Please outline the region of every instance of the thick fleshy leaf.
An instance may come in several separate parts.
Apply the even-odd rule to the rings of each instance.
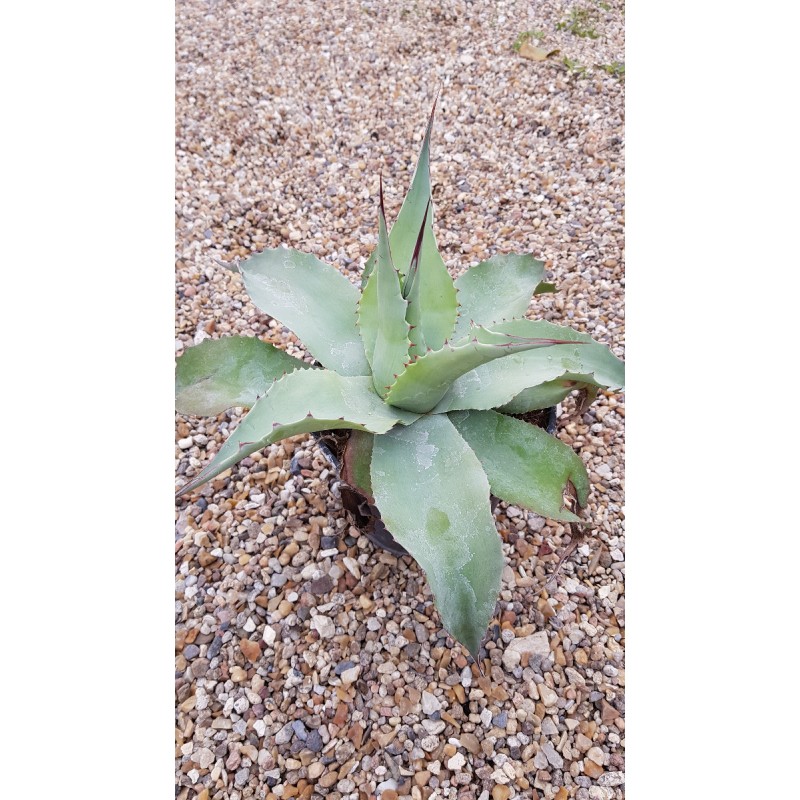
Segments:
[[[537,386],[523,390],[508,403],[498,407],[497,410],[508,414],[523,414],[531,411],[549,408],[555,406],[561,402],[575,390],[587,385],[577,380],[573,380],[573,376],[568,373],[556,380],[548,381]]]
[[[196,346],[187,348],[177,360],[175,377],[176,407],[181,414],[213,415],[235,406],[251,407],[272,385],[273,381],[298,368],[311,368],[310,364],[305,363],[270,344],[253,337],[230,336],[219,339],[209,339]]]
[[[494,359],[499,359],[524,350],[554,346],[551,339],[524,339],[496,333],[474,327],[471,338],[454,346],[448,344],[440,350],[427,352],[409,364],[396,380],[385,399],[391,405],[411,411],[426,413],[432,410],[443,398],[458,377]]]
[[[548,337],[577,343],[555,345],[546,349],[511,354],[505,358],[482,365],[456,379],[434,410],[438,413],[466,409],[489,409],[502,407],[526,389],[559,379],[568,380],[609,388],[622,388],[624,384],[624,363],[610,352],[607,347],[596,342],[588,335],[544,321],[516,320],[492,326],[492,331],[518,336],[535,337]]]
[[[295,371],[276,381],[266,395],[259,399],[213,459],[198,476],[180,490],[179,495],[192,490],[237,463],[242,459],[276,441],[302,433],[349,428],[384,434],[396,424],[407,425],[416,420],[418,415],[387,406],[374,391],[370,377],[345,377],[328,370]]]
[[[569,482],[574,486],[579,506],[585,506],[588,498],[589,481],[585,466],[577,454],[560,440],[534,425],[493,411],[458,411],[448,415],[455,427],[478,457],[489,480],[492,493],[506,501],[529,509],[547,518],[567,522],[582,522],[579,517],[564,507],[563,496]]]
[[[371,472],[373,494],[383,522],[398,542],[407,549],[425,571],[445,628],[476,657],[485,631],[494,613],[503,565],[502,548],[489,505],[489,483],[477,457],[444,414],[422,418],[409,427],[395,429],[374,439]]]
[[[371,366],[374,389],[384,398],[396,377],[402,371],[407,360],[410,343],[409,338],[409,325],[406,319],[407,301],[403,298],[399,276],[393,265],[389,244],[383,207],[382,186],[379,213],[379,235],[376,266],[369,278],[360,300],[358,323],[366,354]]]
[[[415,173],[397,219],[391,229],[389,239],[394,265],[403,277],[408,275],[420,231],[423,231],[419,252],[418,274],[414,281],[417,299],[411,299],[411,292],[403,291],[410,301],[408,320],[413,327],[410,337],[419,353],[428,348],[438,350],[452,336],[457,314],[457,301],[454,283],[438,250],[433,229],[434,212],[430,179],[430,143],[435,105],[433,106]],[[364,275],[370,276],[377,256],[376,250],[365,265]]]
[[[545,263],[529,255],[503,254],[497,255],[470,268],[455,281],[460,306],[458,318],[456,322],[454,338],[467,335],[471,324],[493,327],[494,323],[523,316],[527,310],[533,294],[543,278]]]
[[[358,288],[333,266],[322,262],[313,255],[285,248],[266,250],[251,257],[239,266],[247,292],[255,305],[293,331],[312,355],[324,366],[346,376],[370,375],[370,370],[356,323],[357,306],[360,295]]]
[[[357,489],[370,499],[372,494],[371,479],[370,473],[374,434],[354,429],[350,434],[343,454],[341,477],[344,482]]]
[[[550,293],[554,293],[558,290],[555,284],[548,282],[540,282],[537,286],[533,292],[534,296],[541,294]]]

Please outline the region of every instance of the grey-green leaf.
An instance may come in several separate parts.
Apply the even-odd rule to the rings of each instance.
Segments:
[[[438,351],[452,336],[457,314],[457,301],[454,283],[438,250],[433,229],[434,214],[430,178],[430,141],[434,114],[432,110],[413,180],[389,236],[394,265],[403,277],[409,273],[419,233],[424,230],[419,253],[418,274],[415,279],[414,293],[419,295],[409,307],[408,321],[414,328],[409,336],[416,347],[415,353],[424,352],[427,347]],[[377,249],[366,263],[364,274],[370,275],[377,255]],[[404,296],[410,297],[410,292],[404,292]]]
[[[469,331],[470,324],[492,327],[494,323],[523,316],[528,308],[532,296],[544,276],[544,262],[536,259],[529,255],[503,254],[497,255],[470,268],[455,281],[460,306],[459,315],[456,322],[454,338],[466,335]]]
[[[477,658],[481,640],[494,613],[503,565],[502,548],[489,505],[489,483],[478,459],[445,415],[421,418],[408,428],[397,428],[374,439],[371,472],[373,494],[383,522],[398,542],[409,551],[425,571],[445,628]]]
[[[474,328],[471,338],[454,346],[448,345],[437,351],[429,351],[408,365],[395,382],[385,399],[391,405],[420,413],[428,413],[441,401],[457,378],[494,359],[501,359],[523,350],[555,346],[547,339],[515,339],[502,334],[495,334],[482,328]]]
[[[239,265],[246,289],[256,306],[292,330],[312,355],[324,366],[346,376],[370,375],[370,369],[356,323],[356,315],[360,292],[348,279],[333,266],[322,262],[313,255],[286,248],[266,249]]]
[[[357,489],[368,497],[372,497],[371,477],[370,473],[372,452],[375,435],[364,431],[353,430],[348,437],[342,461],[341,477],[344,482]]]
[[[180,413],[206,416],[215,414],[235,406],[251,407],[271,386],[273,381],[288,373],[312,366],[255,337],[229,336],[214,340],[209,339],[196,346],[187,348],[177,360],[175,378],[176,408]]]
[[[548,337],[584,344],[576,345],[562,344],[543,349],[511,354],[505,358],[479,366],[457,378],[434,410],[439,413],[463,409],[489,409],[502,407],[526,389],[559,379],[574,380],[606,388],[622,388],[624,384],[624,363],[610,352],[609,348],[596,342],[588,335],[544,321],[516,320],[492,326],[492,331],[523,337]]]
[[[574,486],[579,505],[585,506],[588,498],[589,481],[585,466],[577,454],[560,440],[534,425],[493,411],[461,411],[448,414],[455,427],[478,457],[489,480],[492,493],[506,501],[524,507],[550,519],[568,522],[582,522],[579,517],[564,507],[563,496],[569,482]]]
[[[371,365],[374,388],[381,397],[385,397],[398,374],[402,372],[408,358],[409,342],[409,325],[406,320],[407,302],[402,295],[399,275],[393,266],[383,208],[382,191],[379,212],[379,237],[377,251],[376,267],[370,276],[359,303],[359,326],[366,354]]]
[[[242,459],[272,443],[301,433],[348,428],[384,433],[397,424],[407,425],[416,420],[419,415],[387,406],[374,391],[370,377],[345,377],[327,370],[295,371],[276,381],[266,395],[260,398],[213,459],[198,476],[180,490],[179,495],[192,490],[237,463]]]
[[[584,376],[576,376],[566,373],[558,379],[525,389],[504,405],[497,407],[498,411],[509,414],[523,414],[531,411],[549,408],[555,406],[571,394],[573,390],[581,388],[588,385],[576,379]]]

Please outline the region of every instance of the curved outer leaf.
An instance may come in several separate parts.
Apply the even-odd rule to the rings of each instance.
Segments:
[[[455,281],[460,308],[453,338],[469,334],[470,323],[491,327],[494,323],[523,316],[528,308],[532,295],[541,282],[544,275],[544,262],[536,259],[529,255],[507,254],[497,255],[470,268]]]
[[[356,312],[360,294],[358,288],[333,266],[322,262],[312,255],[287,248],[266,249],[251,257],[239,267],[247,291],[256,306],[291,329],[315,358],[324,366],[346,376],[370,375],[370,371],[356,323]]]
[[[503,500],[529,509],[550,519],[568,522],[581,522],[581,518],[564,508],[563,495],[569,481],[574,486],[580,507],[586,505],[590,486],[587,471],[580,457],[568,446],[542,429],[523,421],[492,411],[459,411],[448,415],[455,427],[478,457],[489,480],[492,492]]]
[[[531,411],[549,408],[555,406],[569,396],[573,390],[587,385],[572,378],[576,377],[567,373],[557,380],[549,381],[524,390],[514,397],[510,402],[498,407],[498,411],[508,414],[523,414]]]
[[[393,266],[383,208],[382,190],[379,212],[379,234],[376,267],[370,276],[359,303],[359,317],[358,322],[366,354],[372,369],[374,389],[384,398],[396,377],[402,371],[407,360],[409,347],[409,325],[406,321],[407,302],[402,295],[399,275]]]
[[[478,367],[456,379],[435,409],[436,413],[467,409],[488,409],[502,407],[526,389],[561,378],[608,388],[622,388],[624,384],[624,363],[605,346],[595,342],[588,335],[544,321],[516,320],[492,326],[492,331],[518,336],[543,337],[585,343],[580,346],[561,344],[546,349],[515,353],[505,358]]]
[[[577,375],[566,372],[561,378],[543,383],[537,386],[526,389],[515,396],[510,402],[496,408],[496,410],[508,414],[523,414],[528,412],[552,407],[563,401],[574,390],[586,389],[593,390],[592,401],[598,389],[597,385],[593,384],[591,375]]]
[[[422,418],[409,427],[395,429],[374,439],[371,472],[373,493],[384,524],[399,543],[409,551],[425,571],[445,628],[477,658],[482,637],[494,613],[503,565],[501,542],[495,527],[489,504],[489,483],[477,457],[444,414]]]
[[[403,277],[409,273],[420,229],[424,230],[419,253],[418,274],[414,282],[418,298],[411,301],[407,318],[413,329],[410,336],[419,353],[428,348],[439,350],[452,335],[457,315],[457,298],[454,283],[438,250],[433,229],[433,209],[430,178],[430,142],[435,106],[434,102],[413,180],[389,236],[394,265]],[[369,276],[375,264],[377,250],[365,264],[364,275]]]
[[[251,410],[200,474],[179,491],[179,495],[188,492],[234,465],[242,459],[272,443],[297,434],[325,430],[351,428],[384,434],[396,424],[408,425],[417,419],[418,415],[389,407],[375,394],[370,377],[344,377],[327,370],[295,371],[276,381],[266,395],[257,401]]]
[[[353,430],[349,436],[346,445],[342,463],[341,477],[344,482],[357,489],[370,499],[372,495],[370,469],[372,452],[375,435],[364,431]]]
[[[181,414],[213,415],[235,406],[251,407],[272,385],[274,380],[299,368],[311,368],[310,364],[305,363],[272,345],[254,337],[230,336],[219,339],[208,339],[196,346],[188,348],[177,360],[175,377],[176,407]]]
[[[437,351],[429,351],[409,364],[393,385],[385,400],[391,405],[411,411],[426,413],[432,410],[448,392],[454,381],[460,376],[489,361],[502,358],[519,351],[554,346],[551,339],[517,339],[502,334],[498,334],[475,327],[472,339],[454,346],[448,345]]]

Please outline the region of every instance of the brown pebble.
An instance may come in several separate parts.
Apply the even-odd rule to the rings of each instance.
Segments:
[[[329,788],[335,784],[338,780],[338,776],[336,772],[328,772],[319,779],[318,784],[324,788]]]
[[[398,800],[398,794],[396,790],[390,789],[386,789],[382,791],[380,796],[380,800]]]
[[[240,647],[243,654],[248,660],[254,663],[258,661],[261,655],[261,648],[257,642],[244,638],[240,639]]]
[[[587,758],[584,761],[584,765],[583,770],[584,774],[593,779],[597,779],[604,773],[604,769],[593,761]]]
[[[427,785],[428,782],[431,776],[431,771],[424,770],[415,774],[414,779],[415,784],[421,787]]]
[[[496,784],[492,790],[492,796],[493,800],[507,800],[510,796],[511,792],[509,786],[504,784]]]
[[[619,712],[609,703],[604,698],[601,702],[601,719],[604,724],[612,724],[619,716]]]

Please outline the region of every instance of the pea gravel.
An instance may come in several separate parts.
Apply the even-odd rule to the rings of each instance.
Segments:
[[[308,436],[269,447],[176,504],[176,790],[179,800],[270,798],[509,800],[515,798],[599,800],[624,797],[624,397],[603,394],[582,416],[571,399],[562,405],[559,436],[581,452],[594,485],[589,507],[596,536],[582,543],[553,582],[555,564],[569,539],[569,530],[502,502],[495,511],[507,563],[498,610],[485,644],[483,677],[441,628],[424,576],[412,561],[375,550],[345,519],[330,466]],[[497,252],[530,252],[544,259],[559,293],[535,298],[530,313],[589,332],[623,358],[624,77],[600,66],[623,62],[623,3],[422,2],[413,0],[307,3],[179,0],[176,6],[176,354],[206,338],[231,334],[258,335],[308,359],[293,334],[254,308],[225,262],[282,243],[316,254],[355,280],[375,242],[378,175],[383,174],[388,218],[395,216],[412,172],[433,95],[440,88],[432,160],[437,238],[452,274]],[[184,483],[206,463],[241,419],[241,408],[210,418],[176,417],[176,485]],[[536,31],[530,43],[557,53],[540,62],[522,58],[511,46],[523,31]],[[596,38],[576,36],[569,25],[584,8]]]

